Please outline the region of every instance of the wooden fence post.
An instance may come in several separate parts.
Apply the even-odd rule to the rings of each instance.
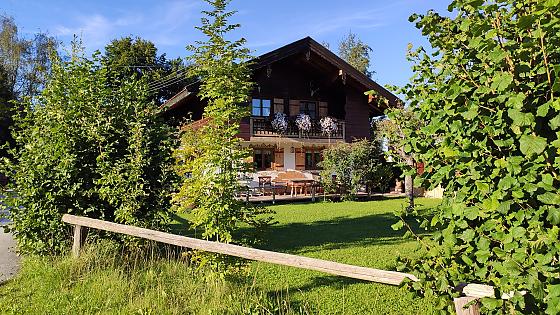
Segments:
[[[480,315],[480,306],[477,301],[467,308],[463,307],[474,300],[478,299],[474,297],[460,297],[458,298],[454,298],[454,302],[455,308],[457,315]]]
[[[72,256],[75,257],[79,257],[80,251],[84,241],[85,237],[85,232],[86,228],[82,226],[78,225],[74,225],[74,233],[72,251]]]

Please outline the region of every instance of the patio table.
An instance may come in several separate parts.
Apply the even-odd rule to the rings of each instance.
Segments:
[[[304,190],[301,192],[305,195],[307,191],[308,186],[312,187],[315,185],[313,185],[316,181],[313,179],[301,179],[297,178],[299,179],[291,179],[287,182],[291,188],[291,196],[297,196],[297,188],[300,187]]]

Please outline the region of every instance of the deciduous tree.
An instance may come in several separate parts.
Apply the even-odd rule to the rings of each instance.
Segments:
[[[361,72],[365,74],[370,78],[375,72],[370,70],[370,55],[372,51],[371,47],[363,42],[361,40],[356,34],[350,31],[347,36],[342,39],[339,44],[339,56],[351,65]]]
[[[238,181],[239,175],[248,171],[250,166],[247,162],[249,151],[241,146],[241,139],[236,137],[239,132],[241,118],[249,116],[249,109],[246,105],[253,85],[250,79],[250,70],[248,64],[250,59],[249,50],[244,47],[246,39],[229,40],[232,31],[238,28],[239,24],[229,24],[228,20],[235,13],[227,10],[228,0],[206,0],[214,8],[210,11],[203,11],[202,25],[198,28],[206,37],[206,41],[199,41],[188,49],[193,52],[192,58],[194,74],[200,78],[200,86],[199,97],[207,102],[203,116],[207,123],[195,130],[186,125],[181,138],[181,148],[176,152],[179,174],[186,177],[180,190],[173,198],[179,211],[190,211],[189,219],[195,227],[202,231],[202,237],[223,242],[232,242],[232,234],[240,222],[254,222],[254,209],[234,197],[240,188]]]
[[[13,140],[10,135],[9,130],[13,123],[12,116],[20,108],[16,105],[26,97],[33,98],[38,95],[44,86],[50,74],[51,56],[56,54],[57,43],[54,38],[44,33],[37,33],[31,38],[25,38],[18,33],[18,29],[13,18],[0,15],[0,157],[6,156],[6,150],[3,146],[10,142],[13,146]]]
[[[148,91],[152,100],[159,104],[175,95],[192,79],[186,75],[187,71],[182,59],[178,58],[169,60],[165,54],[158,55],[157,47],[150,41],[138,37],[134,38],[129,36],[113,40],[106,46],[102,61],[105,66],[110,67],[113,73],[118,73],[118,80],[134,77],[138,79],[143,78],[148,82]]]
[[[411,261],[409,267],[416,269],[422,282],[411,285],[421,293],[435,293],[445,299],[448,312],[453,310],[448,298],[458,295],[452,289],[462,283],[482,283],[496,287],[495,297],[481,299],[484,313],[539,313],[558,314],[560,310],[560,251],[559,243],[560,205],[560,20],[560,4],[558,0],[520,0],[476,1],[458,0],[450,4],[451,18],[431,11],[424,15],[413,15],[411,19],[429,40],[434,51],[427,52],[421,48],[411,52],[414,74],[410,84],[401,92],[407,95],[412,111],[424,124],[421,128],[406,130],[406,153],[414,153],[419,160],[426,162],[427,168],[420,180],[425,187],[432,188],[441,184],[445,190],[445,199],[432,219],[424,223],[426,227],[436,228],[433,239],[437,245],[428,247],[428,254],[419,261]],[[504,294],[511,298],[501,299]]]
[[[175,176],[171,168],[171,147],[175,145],[169,128],[158,115],[157,105],[149,101],[145,82],[132,79],[123,80],[117,89],[107,83],[116,76],[109,68],[101,66],[98,54],[91,60],[84,57],[79,46],[74,46],[73,53],[67,61],[54,59],[52,69],[52,76],[41,93],[33,102],[27,101],[22,103],[22,112],[15,117],[15,129],[13,133],[16,145],[11,152],[13,159],[4,159],[0,165],[0,171],[11,175],[10,187],[14,193],[4,200],[11,208],[12,230],[19,246],[19,250],[24,253],[48,254],[64,252],[69,239],[68,229],[61,220],[63,214],[68,213],[147,227],[158,227],[165,221],[170,199],[169,195]]]

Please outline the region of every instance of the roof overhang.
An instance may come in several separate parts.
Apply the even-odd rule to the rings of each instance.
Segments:
[[[312,52],[328,62],[338,69],[339,73],[354,80],[361,88],[364,92],[374,90],[379,95],[387,99],[390,106],[395,106],[399,101],[398,97],[349,64],[341,58],[319,43],[314,40],[310,37],[306,37],[296,41],[255,58],[251,63],[251,69],[254,71],[267,67],[274,63],[287,58],[296,54]],[[181,103],[194,94],[195,86],[199,85],[199,80],[186,87],[180,92],[164,103],[161,107],[170,110],[177,108]],[[377,105],[371,104],[381,110],[385,109],[387,105],[381,103]]]

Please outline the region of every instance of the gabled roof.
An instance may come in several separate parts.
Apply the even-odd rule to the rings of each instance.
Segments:
[[[275,62],[299,53],[311,51],[322,57],[322,58],[336,67],[344,73],[350,76],[365,88],[365,90],[374,90],[379,94],[389,100],[391,104],[395,103],[398,99],[395,95],[381,86],[366,75],[357,69],[325,47],[310,37],[309,36],[257,57],[254,61],[253,69],[259,69],[265,67]]]
[[[264,54],[254,59],[251,65],[252,70],[257,70],[294,55],[302,53],[313,52],[345,74],[355,80],[365,91],[374,90],[380,95],[387,99],[392,106],[398,102],[398,98],[393,94],[364,74],[322,45],[308,36],[304,38]],[[185,89],[174,96],[161,106],[169,109],[173,109],[179,105],[181,101],[193,94],[189,92],[188,85]],[[190,85],[191,86],[196,85],[196,82]]]

